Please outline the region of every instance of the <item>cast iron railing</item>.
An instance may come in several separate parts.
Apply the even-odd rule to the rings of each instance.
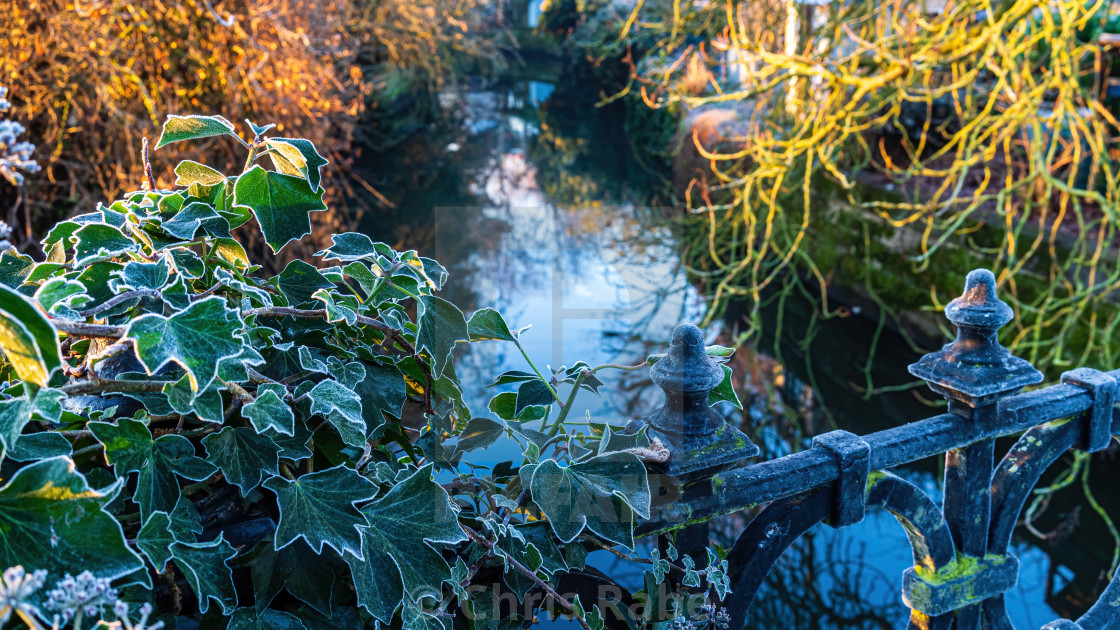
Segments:
[[[1012,533],[1027,498],[1045,470],[1068,450],[1099,451],[1120,431],[1120,370],[1105,372],[1082,368],[1063,373],[1060,384],[1020,394],[1021,389],[1044,378],[1029,362],[1012,356],[997,340],[997,330],[1013,318],[1012,310],[996,296],[994,274],[982,269],[969,273],[963,295],[950,303],[944,312],[958,330],[956,340],[910,366],[910,371],[949,401],[947,413],[862,436],[841,430],[816,436],[810,449],[773,460],[743,465],[759,451],[743,432],[723,421],[708,405],[708,393],[722,380],[722,369],[705,354],[700,330],[688,325],[676,328],[669,354],[652,368],[653,379],[667,394],[666,406],[649,418],[632,424],[632,430],[643,425],[671,451],[668,462],[650,468],[654,501],[650,519],[639,524],[640,533],[649,535],[677,530],[677,545],[687,553],[707,545],[709,518],[768,503],[740,535],[728,557],[732,591],[725,603],[734,629],[744,626],[752,599],[772,566],[793,542],[820,522],[839,528],[860,522],[868,509],[886,509],[906,528],[915,564],[902,575],[902,601],[911,609],[910,628],[1013,628],[1005,608],[1004,593],[1017,583],[1019,564],[1010,547]],[[943,504],[887,469],[943,453],[946,457]],[[1045,629],[1105,628],[1120,623],[1120,581],[1115,576],[1095,604],[1078,621],[1056,620]],[[997,465],[994,456],[995,438],[1023,434]]]

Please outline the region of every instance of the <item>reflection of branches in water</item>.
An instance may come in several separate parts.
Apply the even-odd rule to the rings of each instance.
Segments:
[[[866,543],[825,531],[820,541],[816,532],[810,532],[792,545],[769,573],[752,605],[747,624],[747,628],[896,628],[907,615],[897,599],[897,577],[888,576],[867,562]],[[888,594],[877,600],[867,597],[872,592]]]

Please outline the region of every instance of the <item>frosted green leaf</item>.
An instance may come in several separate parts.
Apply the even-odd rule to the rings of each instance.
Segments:
[[[162,573],[172,556],[170,547],[176,540],[171,528],[171,519],[167,512],[161,511],[155,511],[149,515],[136,537],[136,546],[149,560],[158,573]]]
[[[730,401],[737,409],[742,409],[742,405],[734,389],[732,378],[732,369],[726,365],[720,365],[723,371],[723,379],[719,385],[709,393],[709,405],[713,405],[718,402],[723,401]]]
[[[352,446],[360,447],[365,444],[367,427],[363,418],[361,400],[354,391],[331,379],[326,379],[316,384],[308,394],[311,401],[311,413],[326,418],[330,424],[336,428],[345,443]]]
[[[248,208],[256,216],[266,241],[274,252],[278,252],[291,241],[300,239],[311,232],[309,213],[313,211],[327,210],[322,200],[323,190],[313,191],[305,179],[264,170],[258,164],[239,177],[234,187],[234,206]]]
[[[261,435],[252,429],[240,427],[226,427],[220,432],[206,436],[202,442],[208,454],[206,460],[217,466],[229,482],[239,488],[243,497],[248,495],[250,491],[257,487],[266,475],[279,475],[278,462],[280,448],[269,438]]]
[[[282,588],[324,615],[331,615],[331,598],[335,576],[333,566],[324,556],[317,554],[302,540],[298,540],[278,551],[274,547],[272,539],[266,539],[256,546],[244,559],[250,570],[257,607],[262,608],[270,604]]]
[[[427,351],[432,356],[433,376],[437,377],[443,375],[452,350],[457,342],[469,340],[467,325],[462,312],[449,301],[433,296],[422,296],[418,301],[422,312],[419,318],[416,342],[416,351]]]
[[[48,314],[55,315],[65,313],[71,309],[81,308],[91,300],[87,294],[85,286],[79,282],[60,276],[56,276],[46,281],[36,290],[34,298]]]
[[[433,545],[440,543],[453,544],[466,540],[449,497],[443,488],[431,479],[432,465],[426,465],[405,478],[382,497],[361,510],[370,524],[362,530],[362,559],[347,556],[346,561],[350,565],[359,604],[386,624],[404,596],[413,601],[438,594],[444,581],[450,577],[450,567]]]
[[[459,440],[455,446],[455,452],[465,452],[485,448],[493,443],[505,433],[505,424],[486,418],[472,418],[459,436]]]
[[[468,332],[472,341],[489,340],[496,340],[515,341],[515,337],[499,312],[491,308],[485,308],[477,311],[473,314],[468,322]]]
[[[533,472],[530,487],[532,498],[547,518],[557,536],[565,543],[574,540],[585,528],[603,538],[633,548],[632,525],[633,513],[648,519],[650,498],[649,484],[645,467],[635,455],[628,453],[610,453],[562,467],[553,459],[544,460]]]
[[[17,375],[26,383],[38,387],[46,387],[54,371],[60,368],[62,361],[57,332],[47,318],[33,305],[29,299],[5,286],[0,285],[0,347]]]
[[[322,302],[325,308],[328,323],[335,323],[344,322],[349,325],[353,326],[357,321],[357,314],[356,309],[358,305],[355,296],[339,296],[325,289],[319,289],[312,296]],[[353,302],[347,305],[347,301]]]
[[[333,283],[323,276],[318,269],[302,260],[296,259],[287,264],[284,269],[276,278],[277,286],[288,302],[288,306],[297,307],[313,300],[312,296],[318,289],[329,289],[334,287]]]
[[[224,135],[236,136],[234,125],[220,115],[206,116],[193,115],[187,116],[169,115],[163,126],[161,135],[155,147],[157,149],[172,143],[187,140]]]
[[[260,432],[270,429],[289,436],[293,435],[295,418],[292,409],[282,398],[283,394],[274,389],[266,389],[263,384],[258,390],[258,395],[254,401],[245,405],[242,410],[242,415],[249,419],[254,429]],[[278,387],[283,390],[283,385]]]
[[[5,524],[0,530],[0,564],[7,566],[19,565],[47,570],[54,576],[88,570],[100,577],[117,578],[143,569],[143,559],[128,548],[120,523],[104,509],[120,491],[120,484],[116,483],[102,491],[93,489],[68,457],[55,457],[30,464],[16,471],[0,490],[0,521]]]
[[[349,232],[345,233],[332,235],[332,246],[315,254],[329,260],[337,260],[347,262],[356,261],[379,255],[388,258],[395,257],[395,252],[386,244],[372,241],[369,236],[360,233]]]
[[[176,542],[171,545],[172,559],[189,583],[197,598],[200,612],[204,614],[208,611],[211,599],[215,600],[222,609],[222,614],[228,614],[236,606],[237,600],[231,569],[227,563],[237,555],[235,548],[220,535],[216,540],[204,543],[192,543]]]
[[[170,363],[175,363],[187,370],[193,391],[198,392],[206,389],[216,376],[219,363],[223,360],[240,354],[243,346],[240,334],[243,325],[238,311],[227,308],[221,298],[210,296],[169,317],[154,313],[144,315],[129,323],[125,338],[134,340],[138,357],[150,375]]]
[[[168,283],[170,276],[170,264],[166,258],[161,256],[157,262],[147,262],[131,261],[126,263],[123,268],[112,273],[117,278],[109,281],[110,288],[116,292],[121,292],[138,289],[145,289],[158,291],[163,289]]]
[[[348,553],[360,558],[362,542],[359,528],[367,524],[366,518],[354,507],[355,503],[372,499],[377,493],[377,486],[350,468],[340,465],[333,468],[301,476],[294,481],[275,476],[263,482],[263,486],[277,494],[280,516],[275,536],[275,549],[282,549],[297,539],[304,539],[318,555],[325,545],[344,555]]]
[[[190,160],[186,160],[179,163],[174,170],[177,178],[174,184],[176,186],[188,187],[195,184],[199,184],[205,186],[213,186],[222,183],[226,178],[222,173],[208,166]]]
[[[76,241],[73,265],[76,269],[82,267],[96,260],[116,257],[128,252],[138,250],[139,246],[115,227],[100,223],[91,223],[83,226],[74,233],[73,237]]]
[[[306,139],[290,138],[270,138],[265,141],[277,171],[289,175],[301,177],[306,179],[312,190],[319,190],[321,168],[328,164],[327,160],[319,154],[312,143]]]
[[[535,407],[543,407],[548,408],[552,403],[554,399],[552,392],[544,382],[538,378],[524,382],[519,386],[516,395],[514,409],[514,417],[519,417],[526,408]]]
[[[129,418],[119,418],[116,425],[105,422],[91,422],[87,425],[97,440],[103,445],[106,460],[114,466],[117,477],[124,477],[132,471],[138,474],[134,499],[139,505],[144,516],[157,511],[171,512],[181,495],[177,475],[193,481],[203,480],[216,473],[216,467],[195,455],[195,448],[188,439],[176,434],[164,435],[153,441],[151,431],[142,422]]]
[[[184,240],[193,240],[200,228],[204,228],[207,233],[213,236],[229,237],[229,224],[208,204],[200,202],[192,202],[178,212],[172,217],[162,223],[161,229],[172,237]]]

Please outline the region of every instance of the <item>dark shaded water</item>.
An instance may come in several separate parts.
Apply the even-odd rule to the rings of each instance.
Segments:
[[[443,95],[442,102],[455,121],[412,138],[389,158],[367,165],[367,176],[397,207],[365,216],[362,229],[375,237],[437,257],[452,273],[446,296],[467,310],[496,307],[514,327],[533,325],[521,338],[537,365],[570,365],[575,362],[634,364],[663,349],[675,324],[700,321],[706,306],[681,264],[682,233],[676,211],[656,208],[665,193],[650,156],[638,161],[621,130],[619,107],[594,108],[595,90],[562,77],[557,85],[530,81],[482,83]],[[757,349],[741,348],[735,361],[745,411],[721,410],[751,433],[769,458],[806,448],[810,436],[838,427],[863,434],[935,413],[904,369],[919,353],[888,330],[877,332],[875,320],[859,316],[815,322],[812,300],[795,293],[771,301],[762,317],[771,335]],[[754,627],[899,627],[907,616],[899,599],[901,572],[912,563],[903,529],[887,513],[872,513],[862,524],[839,531],[821,527],[795,545],[775,568],[751,610]],[[1087,604],[1079,594],[1096,587],[1111,554],[1111,539],[1103,532],[1078,547],[1065,540],[1052,547],[1022,544],[1016,549],[1023,567],[1018,586],[1008,593],[1008,608],[1017,627],[1036,627],[1060,615],[1077,615]],[[602,399],[582,393],[573,416],[620,424],[649,413],[662,399],[644,371],[606,373]],[[497,373],[528,367],[511,344],[475,344],[455,363],[471,409],[481,415],[494,391],[483,389]],[[642,569],[602,552],[592,555],[594,564],[629,588],[640,588]],[[927,461],[901,472],[937,497],[939,461]],[[728,548],[750,515],[731,515],[714,524],[715,541]],[[490,465],[521,456],[516,444],[499,442],[471,460]],[[879,343],[869,382],[896,390],[867,397],[866,351],[878,333]],[[707,331],[712,339],[733,337],[737,316],[732,308],[723,325]],[[1060,560],[1076,557],[1077,574]]]

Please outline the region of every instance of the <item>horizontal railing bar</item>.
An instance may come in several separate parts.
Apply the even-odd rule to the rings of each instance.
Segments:
[[[862,436],[870,447],[870,465],[873,470],[888,469],[960,448],[984,439],[1013,435],[1038,425],[1083,413],[1091,408],[1093,398],[1085,389],[1071,385],[1060,384],[1002,399],[995,421],[986,426],[951,412]],[[651,519],[639,522],[636,533],[643,536],[660,533],[790,496],[832,483],[841,475],[833,455],[823,449],[810,449],[776,459],[755,463],[713,475],[710,479],[712,491],[694,499],[651,508]],[[1113,412],[1113,433],[1120,431],[1120,407]],[[1120,369],[1107,373],[1120,383]]]

